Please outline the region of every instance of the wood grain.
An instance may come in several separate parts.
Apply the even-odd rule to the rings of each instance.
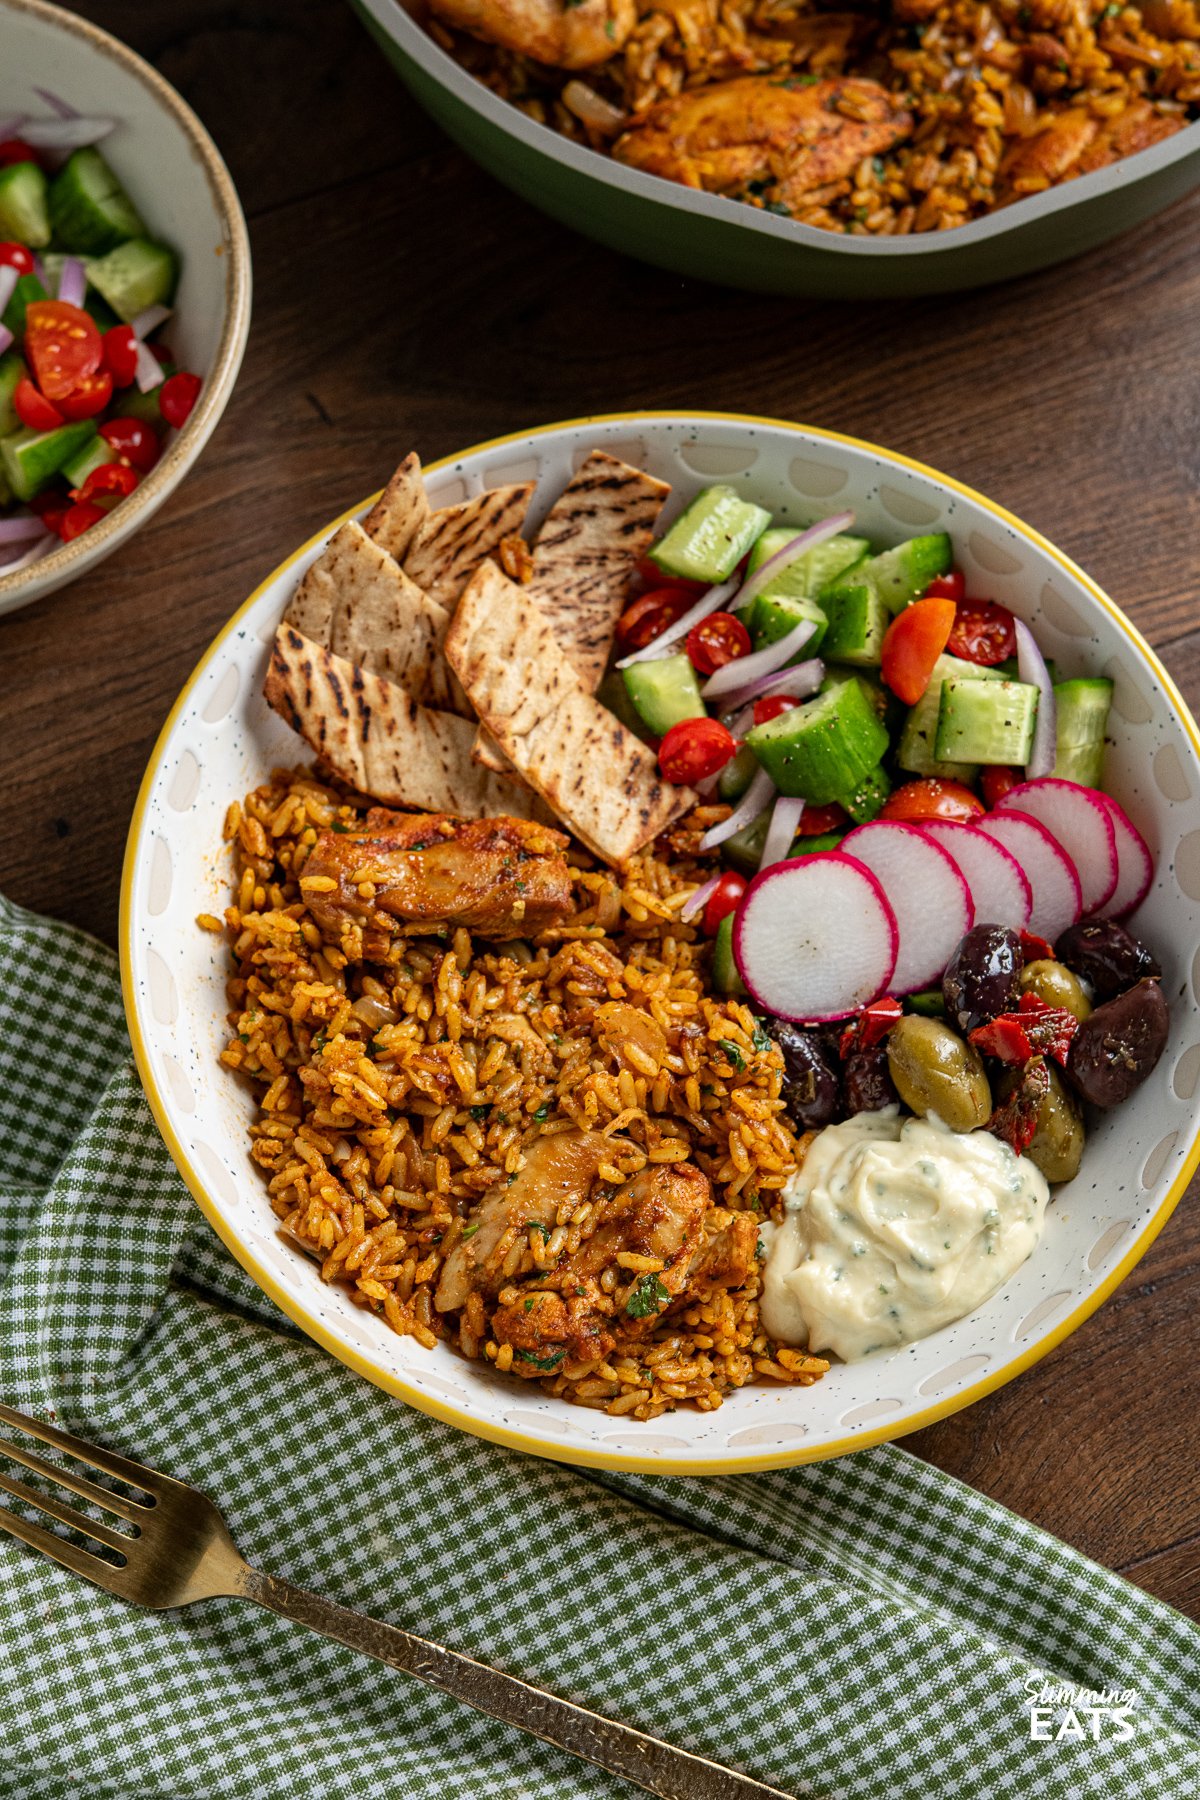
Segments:
[[[1200,524],[1200,324],[1199,195],[1102,252],[1057,271],[971,295],[874,306],[757,299],[669,276],[593,246],[535,213],[469,165],[416,110],[341,1],[91,0],[77,8],[145,53],[198,109],[223,149],[246,202],[255,259],[255,319],[243,375],[227,416],[194,475],[143,532],[82,585],[0,621],[0,713],[6,777],[0,790],[0,887],[14,899],[115,939],[121,854],[135,791],[154,738],[181,683],[218,626],[278,560],[335,513],[372,491],[410,445],[427,459],[521,426],[634,405],[759,411],[866,436],[957,474],[1041,529],[1104,584],[1164,654],[1192,707],[1200,710],[1200,618],[1194,597]],[[908,1440],[909,1447],[1200,1619],[1200,1364],[1194,1345],[1200,1234],[1193,1188],[1148,1256],[1110,1302],[1060,1349],[1002,1392]]]

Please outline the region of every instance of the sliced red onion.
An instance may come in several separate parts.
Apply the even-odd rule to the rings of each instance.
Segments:
[[[14,290],[19,277],[17,269],[9,265],[0,265],[0,313],[6,308]]]
[[[36,86],[33,91],[51,110],[57,118],[64,120],[78,118],[80,115],[77,108],[63,98],[52,91]]]
[[[22,128],[28,117],[27,113],[5,117],[0,122],[0,142],[19,136]]]
[[[789,662],[815,632],[816,626],[812,620],[803,620],[781,638],[760,650],[734,660],[720,667],[700,689],[706,701],[740,694],[763,676],[773,673]]]
[[[700,849],[705,850],[715,848],[753,822],[766,808],[775,796],[776,787],[766,769],[759,768],[741,801],[725,821],[710,828],[700,839]]]
[[[744,584],[729,608],[735,612],[741,611],[781,573],[803,554],[851,527],[855,516],[852,512],[847,511],[820,522],[792,539],[758,568]]]
[[[1052,775],[1057,758],[1057,705],[1046,663],[1029,627],[1018,618],[1015,622],[1019,679],[1036,687],[1040,691],[1034,737],[1025,771],[1032,779]]]
[[[22,139],[35,148],[54,151],[70,151],[99,142],[113,131],[117,122],[114,118],[102,116],[68,118],[32,119],[27,122],[21,132]]]
[[[82,260],[73,256],[67,256],[64,260],[59,278],[58,299],[78,307],[82,307],[86,291],[86,272]]]
[[[708,590],[677,620],[649,644],[619,661],[615,666],[620,670],[641,661],[652,660],[663,655],[668,647],[687,635],[694,625],[721,608],[737,590],[737,580],[733,579]]]
[[[701,913],[722,878],[722,872],[718,872],[697,888],[684,904],[679,915],[681,922],[688,923]]]
[[[37,516],[30,514],[0,519],[0,546],[22,543],[39,536],[47,529]]]
[[[14,341],[13,333],[1,323],[0,326],[0,355],[2,355],[10,348]]]
[[[33,257],[34,268],[33,273],[44,288],[49,292],[50,287],[45,266],[40,256],[35,253]]]
[[[156,304],[139,313],[131,322],[131,328],[136,338],[145,339],[172,315],[173,309],[163,304]]]
[[[4,561],[0,550],[0,577],[10,575],[38,561],[60,542],[54,533],[46,532],[44,536],[34,543],[14,560]]]
[[[164,372],[153,352],[147,344],[137,339],[137,360],[135,372],[135,382],[140,392],[147,393],[161,384],[164,379]]]
[[[780,796],[775,801],[770,823],[759,864],[760,871],[788,857],[806,802],[798,797]]]
[[[727,716],[724,721],[734,737],[741,737],[749,727],[747,721],[752,717],[753,702],[770,694],[780,694],[800,700],[816,692],[824,678],[825,664],[819,659],[812,659],[764,676],[725,697],[726,706],[740,708],[732,718]]]

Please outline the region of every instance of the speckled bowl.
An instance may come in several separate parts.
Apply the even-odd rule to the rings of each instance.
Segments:
[[[199,120],[172,87],[145,62],[118,41],[78,16],[37,0],[0,0],[0,115],[39,109],[33,88],[50,87],[82,112],[114,116],[120,124],[101,145],[151,228],[179,251],[182,268],[168,339],[181,364],[204,378],[203,391],[183,430],[170,434],[159,462],[132,495],[83,536],[54,550],[23,570],[7,575],[0,566],[0,614],[19,608],[79,578],[113,552],[158,510],[198,458],[228,403],[242,359],[250,322],[251,270],[248,237],[237,194],[221,156]]]
[[[1112,602],[1053,546],[997,506],[932,470],[851,439],[779,422],[738,416],[647,414],[579,421],[494,441],[432,466],[427,477],[436,504],[509,480],[536,478],[535,519],[592,447],[604,447],[674,483],[673,508],[708,479],[728,478],[780,517],[804,523],[849,506],[870,536],[891,541],[931,527],[950,530],[971,586],[999,598],[1033,624],[1043,648],[1068,672],[1107,671],[1116,681],[1109,786],[1146,832],[1159,872],[1136,922],[1162,959],[1172,1010],[1171,1043],[1155,1075],[1125,1107],[1092,1130],[1079,1177],[1057,1193],[1039,1249],[1008,1285],[974,1315],[915,1345],[834,1369],[814,1388],[745,1387],[711,1415],[682,1411],[641,1426],[560,1402],[440,1346],[428,1353],[321,1282],[315,1266],[278,1236],[262,1183],[246,1152],[251,1095],[216,1062],[224,1040],[225,943],[195,926],[198,911],[220,912],[227,902],[229,866],[220,841],[224,810],[279,763],[303,760],[303,747],[260,698],[270,640],[296,582],[340,520],[323,529],[265,581],[216,638],[178,699],[151,758],[132,822],[124,872],[121,950],[128,1021],[142,1079],[165,1140],[201,1208],[252,1277],[302,1328],[356,1371],[403,1399],[464,1429],[550,1457],[617,1468],[709,1473],[823,1459],[916,1429],[1012,1379],[1075,1329],[1130,1271],[1167,1219],[1200,1156],[1200,737],[1179,695],[1152,652]]]
[[[352,0],[352,4],[413,96],[482,169],[558,220],[621,252],[689,276],[765,293],[883,299],[968,288],[1031,272],[1093,249],[1165,208],[1200,184],[1200,122],[1134,156],[948,231],[897,237],[847,236],[796,223],[720,196],[693,190],[623,165],[542,125],[482,85],[434,41],[398,0]]]

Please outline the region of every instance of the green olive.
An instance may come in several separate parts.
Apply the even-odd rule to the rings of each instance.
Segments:
[[[1048,959],[1040,959],[1026,965],[1020,976],[1021,992],[1032,992],[1048,1005],[1068,1010],[1081,1024],[1091,1014],[1092,1006],[1075,974],[1062,963]]]
[[[908,1014],[893,1026],[887,1038],[889,1070],[896,1088],[905,1104],[920,1117],[933,1113],[955,1132],[966,1132],[983,1125],[993,1112],[988,1080],[979,1053],[940,1020]]]
[[[1085,1134],[1081,1110],[1077,1100],[1048,1059],[1045,1065],[1050,1083],[1049,1089],[1038,1109],[1034,1136],[1025,1152],[1051,1184],[1055,1184],[1071,1180],[1079,1169],[1085,1142]],[[1001,1098],[1005,1098],[1020,1078],[1018,1071],[1011,1071],[1002,1079]]]

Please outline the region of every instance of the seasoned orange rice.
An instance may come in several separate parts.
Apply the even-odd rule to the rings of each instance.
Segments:
[[[1066,167],[1066,155],[1096,121],[1113,139],[1114,158],[1141,148],[1200,112],[1200,13],[1194,0],[1146,0],[1140,5],[1113,4],[1113,0],[894,0],[887,7],[821,6],[810,0],[637,0],[638,22],[624,46],[606,62],[573,75],[450,29],[431,13],[421,15],[428,31],[483,83],[531,117],[598,151],[610,152],[624,130],[639,123],[654,103],[686,91],[754,74],[797,83],[847,75],[874,80],[913,115],[913,129],[892,151],[863,159],[851,175],[805,195],[803,204],[784,205],[763,180],[729,193],[752,206],[787,213],[804,223],[855,235],[887,235],[948,229],[1085,171],[1098,148]]]
[[[299,878],[320,832],[359,830],[369,803],[305,770],[282,770],[230,809],[224,832],[233,849],[235,892],[223,922],[203,914],[201,924],[226,931],[231,948],[229,1039],[221,1060],[253,1084],[258,1107],[250,1142],[281,1230],[362,1306],[430,1349],[442,1338],[463,1354],[510,1369],[514,1346],[491,1339],[478,1294],[457,1313],[438,1314],[433,1301],[439,1273],[484,1193],[522,1168],[524,1151],[540,1135],[584,1128],[612,1137],[612,1156],[590,1196],[563,1201],[550,1235],[530,1227],[507,1277],[514,1295],[526,1280],[553,1289],[557,1258],[574,1253],[603,1223],[625,1182],[652,1163],[693,1162],[713,1184],[704,1226],[709,1241],[740,1211],[780,1217],[780,1189],[805,1153],[783,1110],[781,1055],[748,1008],[708,992],[709,943],[678,915],[685,898],[710,871],[692,853],[711,812],[700,811],[616,876],[573,848],[570,856],[581,909],[571,921],[529,940],[496,945],[449,928],[439,939],[420,926],[396,936],[383,964],[348,964],[340,948],[324,938],[305,905]],[[617,1347],[594,1363],[564,1363],[539,1381],[544,1391],[616,1415],[648,1420],[683,1403],[712,1411],[729,1390],[758,1380],[809,1385],[827,1370],[826,1361],[770,1341],[758,1323],[759,1265],[738,1290],[702,1284],[642,1334],[623,1329],[625,1296],[646,1259],[633,1257],[603,1278]],[[647,1019],[645,1033],[606,1035],[597,1013],[620,1001]],[[645,1044],[668,1046],[658,1059]]]

